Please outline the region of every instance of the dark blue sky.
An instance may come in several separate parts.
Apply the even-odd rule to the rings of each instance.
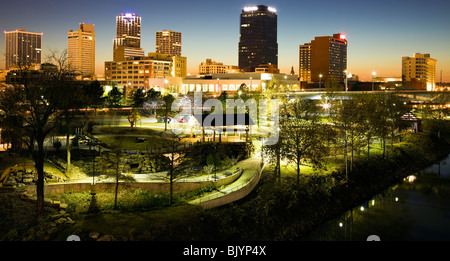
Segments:
[[[141,46],[146,52],[155,52],[155,32],[164,29],[182,32],[183,39],[182,54],[188,58],[188,72],[196,74],[200,63],[208,58],[231,65],[238,65],[239,16],[243,7],[247,5],[263,4],[276,7],[278,16],[279,67],[283,73],[288,73],[292,65],[298,73],[298,45],[311,41],[316,36],[331,35],[335,33],[343,33],[347,35],[348,43],[348,66],[351,73],[359,75],[362,80],[369,80],[372,70],[383,76],[401,77],[401,56],[411,56],[414,52],[429,53],[438,60],[437,75],[442,69],[444,81],[450,81],[450,1],[446,0],[413,1],[401,0],[360,1],[352,0],[329,0],[313,1],[275,0],[271,1],[261,0],[214,0],[116,1],[55,1],[45,0],[39,1],[24,0],[2,2],[0,13],[0,30],[7,31],[22,28],[29,31],[44,33],[43,44],[44,57],[49,49],[62,50],[67,49],[67,31],[77,29],[80,22],[95,24],[96,36],[96,55],[97,73],[102,73],[104,61],[112,60],[112,42],[115,37],[115,17],[121,13],[133,12],[142,17],[142,37]],[[4,34],[0,34],[0,51],[4,53]],[[0,63],[0,68],[4,68],[4,57]]]

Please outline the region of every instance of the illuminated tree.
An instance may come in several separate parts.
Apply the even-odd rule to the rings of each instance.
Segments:
[[[268,161],[273,163],[274,167],[274,174],[277,179],[279,184],[281,181],[281,160],[283,156],[282,154],[284,149],[283,144],[283,137],[280,135],[277,143],[270,145],[263,145],[262,148],[262,152],[264,156]]]
[[[160,142],[162,150],[162,154],[169,159],[168,164],[168,169],[167,174],[162,177],[169,182],[169,204],[171,205],[173,202],[173,187],[175,182],[180,179],[190,176],[194,173],[191,160],[186,160],[190,150],[190,146],[186,146],[184,139],[179,135],[171,133],[166,133],[161,136]]]
[[[132,131],[137,122],[140,120],[140,116],[138,111],[135,109],[133,109],[131,113],[127,118],[129,123],[130,123],[130,130]]]
[[[115,85],[107,95],[106,100],[108,106],[111,107],[115,107],[115,108],[119,107],[120,104],[123,97],[123,94]]]
[[[300,99],[298,99],[288,104],[285,114],[287,117],[282,118],[280,126],[281,132],[279,135],[283,137],[283,145],[282,149],[286,158],[292,163],[296,164],[297,178],[298,185],[300,181],[300,171],[301,165],[307,162],[315,167],[321,167],[322,165],[326,150],[323,141],[323,125],[319,123],[318,108],[312,101]]]

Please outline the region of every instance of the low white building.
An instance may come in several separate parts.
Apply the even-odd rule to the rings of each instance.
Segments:
[[[296,90],[300,90],[298,79],[296,75],[273,74],[267,73],[229,73],[225,74],[215,74],[198,76],[186,77],[184,79],[179,93],[201,92],[213,95],[219,95],[223,92],[232,93],[238,91],[241,86],[245,86],[250,91],[264,90],[269,82],[273,81],[277,81],[279,84],[286,85],[287,89]]]

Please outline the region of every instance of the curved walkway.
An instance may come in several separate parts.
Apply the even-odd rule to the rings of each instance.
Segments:
[[[243,173],[241,175],[237,180],[223,188],[218,191],[212,192],[204,196],[194,200],[188,203],[201,206],[205,208],[211,208],[221,206],[241,199],[249,194],[258,183],[263,169],[266,165],[262,165],[260,158],[253,157],[248,159],[241,161],[235,166],[243,169]]]

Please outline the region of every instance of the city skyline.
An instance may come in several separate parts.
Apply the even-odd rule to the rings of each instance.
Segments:
[[[67,31],[71,29],[78,23],[94,24],[96,29],[96,74],[103,74],[105,61],[112,61],[112,42],[115,37],[115,17],[121,13],[135,13],[142,18],[141,46],[146,54],[155,51],[155,31],[171,30],[183,33],[183,54],[188,60],[188,73],[197,74],[199,65],[208,58],[228,65],[238,65],[239,18],[242,8],[249,5],[268,5],[277,9],[278,20],[279,68],[281,72],[288,74],[292,66],[298,75],[298,62],[299,46],[318,36],[324,36],[339,33],[346,34],[349,42],[348,51],[348,71],[359,76],[361,81],[370,81],[373,71],[383,77],[401,77],[402,56],[411,56],[415,53],[428,53],[437,60],[436,71],[436,82],[440,82],[440,73],[442,69],[443,82],[450,82],[450,52],[447,46],[450,39],[446,29],[450,23],[450,19],[445,15],[450,3],[443,1],[435,0],[425,3],[417,1],[374,1],[363,3],[359,1],[345,0],[338,3],[331,1],[324,1],[317,3],[290,1],[254,1],[235,1],[224,2],[208,1],[178,2],[169,8],[163,3],[143,3],[132,1],[126,3],[95,1],[86,10],[84,1],[79,1],[76,6],[67,3],[45,1],[38,6],[24,4],[21,13],[10,12],[0,15],[0,23],[3,31],[12,31],[20,28],[32,32],[43,32],[42,48],[44,61],[50,50],[67,50]],[[0,68],[4,68],[5,35],[2,33],[0,40],[2,55]],[[14,9],[14,3],[4,3],[2,10]]]

